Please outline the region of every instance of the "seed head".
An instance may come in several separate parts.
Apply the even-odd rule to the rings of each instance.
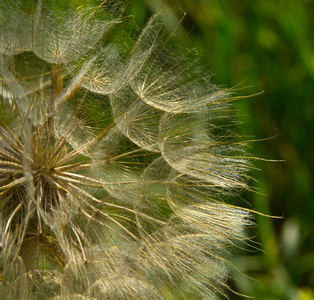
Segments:
[[[132,20],[123,15],[124,7],[117,1],[105,1],[97,6],[89,2],[79,8],[54,6],[47,1],[4,1],[0,5],[0,203],[0,299],[168,299],[170,292],[184,298],[192,294],[201,299],[213,299],[220,294],[225,295],[225,283],[229,264],[225,257],[236,242],[247,239],[242,229],[251,224],[248,211],[222,201],[237,195],[239,189],[246,188],[248,163],[243,146],[233,131],[234,123],[230,116],[232,98],[229,91],[218,88],[211,82],[211,75],[199,68],[194,60],[186,58],[178,46],[172,45],[162,28],[158,15],[153,16],[144,29],[134,38],[135,29],[131,30]]]

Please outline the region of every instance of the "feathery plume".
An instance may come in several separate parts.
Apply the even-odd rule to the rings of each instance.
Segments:
[[[194,61],[181,55],[179,48],[171,43],[163,30],[157,15],[153,16],[135,39],[129,18],[124,16],[124,6],[119,1],[104,1],[98,5],[88,2],[78,9],[68,4],[54,5],[48,1],[15,1],[3,0],[0,5],[0,249],[0,299],[167,299],[170,293],[177,293],[178,300],[192,294],[201,299],[212,299],[225,294],[226,280],[229,266],[226,255],[237,242],[246,240],[244,228],[252,224],[248,210],[221,201],[222,196],[231,197],[246,186],[249,163],[245,155],[244,146],[233,131],[233,122],[230,116],[232,98],[228,90],[222,90],[212,83],[210,74],[201,70]]]

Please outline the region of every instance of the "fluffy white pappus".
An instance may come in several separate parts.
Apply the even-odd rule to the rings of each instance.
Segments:
[[[210,73],[198,66],[197,61],[186,57],[184,51],[170,40],[163,28],[158,14],[154,15],[140,32],[124,13],[125,5],[119,1],[87,1],[81,6],[61,1],[13,1],[5,0],[0,2],[0,275],[0,299],[165,299],[176,298],[214,299],[223,296],[227,297],[228,289],[226,282],[231,264],[227,259],[233,248],[241,243],[247,243],[245,228],[252,225],[250,210],[235,206],[233,200],[241,189],[247,189],[250,161],[245,152],[245,145],[233,130],[235,126],[230,115],[233,100],[228,89],[221,89],[212,82]]]

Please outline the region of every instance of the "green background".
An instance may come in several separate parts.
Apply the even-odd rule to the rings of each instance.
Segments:
[[[129,9],[136,23],[141,26],[146,22],[150,15],[163,5],[165,25],[171,33],[186,11],[186,15],[176,32],[176,39],[188,48],[195,48],[202,52],[201,63],[214,73],[213,81],[219,85],[237,88],[236,95],[256,95],[237,102],[242,126],[242,133],[260,141],[251,143],[251,151],[254,156],[277,161],[278,162],[255,161],[255,166],[259,169],[250,174],[258,181],[252,181],[252,185],[258,188],[257,193],[245,193],[241,196],[252,204],[257,211],[282,218],[271,218],[256,216],[257,227],[253,230],[254,240],[260,243],[258,251],[239,251],[233,262],[244,273],[248,275],[251,279],[241,275],[236,271],[232,273],[231,286],[234,291],[259,299],[296,299],[305,300],[314,299],[314,232],[313,161],[312,157],[314,140],[313,126],[314,108],[314,2],[309,0],[279,0],[275,1],[253,0],[169,0],[132,0]],[[239,295],[230,293],[230,299],[241,299]]]

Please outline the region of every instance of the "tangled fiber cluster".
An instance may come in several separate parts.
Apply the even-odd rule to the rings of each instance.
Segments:
[[[226,278],[229,264],[225,257],[233,245],[246,239],[243,229],[251,224],[249,211],[221,200],[231,198],[246,186],[249,164],[244,151],[244,146],[233,131],[235,125],[231,118],[232,100],[229,91],[220,89],[211,82],[210,75],[200,69],[192,58],[186,58],[178,46],[172,44],[162,28],[158,15],[153,16],[143,30],[137,34],[130,18],[124,15],[124,5],[117,1],[87,2],[81,7],[76,7],[75,2],[39,0],[21,1],[1,0],[0,5],[0,250],[0,299],[171,299],[184,299],[191,295],[200,299],[213,299],[225,294]]]

